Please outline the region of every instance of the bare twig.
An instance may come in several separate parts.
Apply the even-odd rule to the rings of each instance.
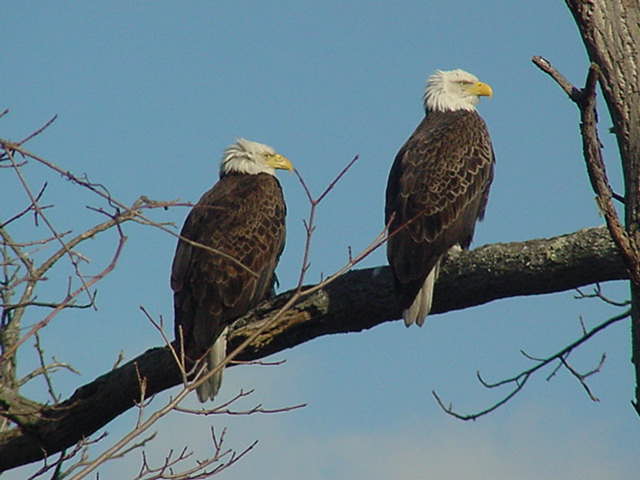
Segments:
[[[181,480],[192,480],[208,478],[220,473],[240,460],[258,444],[256,440],[239,453],[234,450],[224,448],[226,429],[218,436],[213,428],[211,429],[213,452],[209,458],[202,460],[197,460],[193,467],[179,471],[180,464],[192,457],[193,453],[185,447],[175,456],[172,450],[166,455],[162,464],[157,467],[150,467],[145,454],[142,455],[142,463],[138,474],[133,480],[158,480],[162,479]]]
[[[591,370],[583,374],[578,372],[566,361],[566,357],[560,357],[559,359],[563,366],[578,380],[581,385],[585,390],[590,399],[595,402],[599,402],[599,398],[594,395],[585,380],[590,376],[600,371],[606,359],[606,354],[603,353],[597,365]]]
[[[448,414],[461,420],[474,420],[494,411],[505,404],[519,392],[521,391],[527,382],[534,373],[556,360],[560,361],[580,382],[587,392],[592,400],[596,399],[586,385],[584,380],[589,376],[599,371],[604,361],[604,355],[596,368],[585,374],[579,374],[566,363],[566,358],[569,353],[577,347],[581,345],[598,333],[604,330],[611,325],[627,318],[630,316],[630,310],[628,310],[603,322],[589,331],[585,334],[556,353],[545,358],[536,358],[524,353],[529,358],[538,362],[535,366],[520,372],[513,376],[505,379],[494,382],[487,382],[477,371],[477,378],[484,387],[490,389],[506,385],[516,385],[508,394],[498,401],[487,408],[471,414],[461,414],[454,410],[451,404],[447,407],[435,391],[432,392],[439,406]]]
[[[59,402],[60,398],[58,394],[54,391],[53,383],[49,374],[50,371],[44,359],[44,352],[41,345],[40,336],[37,331],[34,336],[35,340],[35,347],[40,364],[40,369],[41,373],[45,380],[49,394],[54,404]]]
[[[33,480],[43,475],[52,469],[56,469],[59,473],[63,463],[75,457],[80,453],[81,455],[79,462],[85,461],[86,455],[86,451],[89,446],[94,445],[106,438],[107,434],[106,432],[93,439],[84,439],[80,441],[69,451],[63,451],[55,462],[51,464],[49,464],[46,456],[43,462],[43,466],[41,468],[28,478],[28,480]],[[53,479],[63,478],[69,470],[68,470],[63,475],[59,475]]]
[[[28,203],[30,204],[22,210],[2,223],[0,225],[0,229],[5,227],[14,221],[20,218],[29,212],[34,210],[36,206],[32,203]],[[37,202],[39,202],[47,187],[47,182],[44,183],[41,189],[38,193],[35,198]],[[43,209],[50,208],[50,206],[42,206],[39,208]]]
[[[18,382],[18,386],[22,387],[31,380],[43,374],[45,370],[49,372],[55,372],[58,370],[67,370],[77,375],[81,375],[79,371],[71,365],[67,363],[58,361],[54,357],[54,361],[48,364],[43,367],[38,368],[30,372],[21,378]]]
[[[33,306],[33,307],[56,308],[69,308],[84,309],[91,308],[95,303],[95,291],[92,295],[93,300],[91,303],[79,305],[75,304],[71,304],[61,305],[61,303],[51,302],[41,302],[33,301],[24,303],[16,304],[7,303],[2,306],[6,311]]]
[[[599,283],[596,283],[593,293],[589,294],[583,292],[579,287],[575,290],[579,293],[573,298],[580,299],[588,299],[597,298],[601,300],[610,305],[618,307],[627,307],[631,304],[630,300],[618,301],[612,299],[606,296],[602,291],[602,289]]]
[[[30,134],[22,140],[18,142],[17,141],[17,145],[22,145],[26,143],[30,140],[39,135],[50,126],[54,123],[57,118],[57,114],[56,114],[41,127],[36,130]]]
[[[147,310],[143,306],[139,306],[142,312],[153,326],[160,334],[164,343],[171,353],[180,371],[183,385],[187,387],[189,382],[188,377],[194,372],[187,372],[185,367],[186,363],[182,335],[175,341],[180,343],[180,348],[177,352],[173,344],[167,336],[164,330],[162,322],[156,322]],[[198,361],[193,368],[196,369],[200,366]],[[179,332],[182,332],[181,328]]]
[[[115,267],[119,258],[127,238],[120,231],[120,237],[119,242],[110,263],[100,272],[66,297],[53,311],[42,320],[38,322],[18,341],[10,348],[6,350],[0,358],[0,363],[12,356],[21,345],[38,331],[43,328],[62,310],[67,306],[81,293],[110,273]]]
[[[565,92],[571,100],[577,103],[581,101],[582,92],[568,81],[563,75],[554,68],[548,60],[540,56],[534,56],[531,61],[539,68],[553,78],[556,82]]]
[[[306,403],[290,406],[272,409],[268,409],[264,408],[259,404],[249,409],[243,410],[234,410],[229,407],[241,399],[247,397],[253,393],[253,390],[246,391],[240,390],[235,396],[222,404],[210,409],[190,409],[178,406],[173,409],[179,412],[205,416],[225,414],[226,415],[251,415],[257,413],[269,414],[278,413],[282,413],[305,407]]]
[[[26,193],[33,207],[35,221],[37,226],[37,219],[41,218],[53,236],[55,238],[60,242],[61,248],[68,256],[72,265],[74,266],[76,276],[84,288],[78,293],[86,292],[90,295],[88,287],[79,269],[79,266],[75,258],[67,244],[62,239],[59,233],[57,232],[52,223],[44,213],[44,209],[40,206],[36,195],[34,195],[25,178],[22,174],[20,168],[17,166],[13,157],[12,149],[6,150],[15,172],[22,187]],[[42,131],[46,126],[39,130]]]

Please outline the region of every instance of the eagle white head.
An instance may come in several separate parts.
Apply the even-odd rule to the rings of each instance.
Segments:
[[[242,138],[238,138],[235,142],[225,149],[220,164],[220,178],[230,173],[251,174],[268,173],[266,174],[275,175],[275,169],[293,170],[293,165],[286,157],[278,153],[270,146]]]
[[[491,87],[487,84],[479,81],[476,76],[461,69],[446,71],[438,70],[428,78],[424,98],[424,103],[426,111],[450,111],[461,110],[474,111],[480,96],[492,96],[493,92]]]

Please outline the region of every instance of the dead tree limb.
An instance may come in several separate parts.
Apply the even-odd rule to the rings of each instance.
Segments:
[[[612,130],[616,136],[624,179],[625,228],[634,254],[631,267],[633,272],[631,279],[640,278],[640,88],[640,0],[565,0],[573,15],[592,64],[596,64],[600,72],[598,80],[614,124]],[[634,406],[640,416],[640,284],[635,281],[630,283],[632,308],[631,315],[632,361],[634,365],[636,385]]]
[[[441,313],[487,303],[495,299],[563,291],[594,283],[628,278],[627,270],[605,227],[597,227],[553,238],[489,245],[460,254],[445,263],[436,289],[433,313]],[[122,366],[77,389],[71,397],[57,405],[49,406],[35,404],[19,397],[10,391],[0,391],[0,410],[20,426],[0,435],[0,471],[33,462],[60,451],[87,437],[133,406],[140,397],[138,374],[145,379],[146,396],[150,396],[182,382],[178,369],[168,348],[157,347],[149,350]],[[256,360],[323,335],[361,331],[400,318],[400,310],[395,304],[390,273],[387,266],[351,271],[324,288],[303,299],[283,316],[282,320],[261,334],[237,359],[242,361]],[[285,303],[292,293],[287,292],[261,305],[235,324],[231,338],[231,349],[245,340]]]

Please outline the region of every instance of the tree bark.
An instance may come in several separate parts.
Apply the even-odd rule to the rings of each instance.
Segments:
[[[567,290],[594,283],[628,278],[627,270],[606,229],[598,226],[555,238],[489,245],[449,258],[443,267],[436,287],[433,314],[485,304],[496,299],[524,295],[535,295]],[[146,395],[150,396],[181,383],[178,369],[168,348],[159,347],[151,349],[119,368],[109,372],[81,387],[68,399],[55,406],[39,405],[5,391],[0,391],[0,407],[19,427],[0,435],[0,472],[44,458],[71,446],[93,433],[140,400],[140,379],[144,378]],[[400,310],[395,304],[389,268],[385,266],[351,271],[330,284],[303,299],[286,313],[278,323],[260,335],[237,359],[246,361],[259,359],[323,335],[361,331],[400,318]],[[231,349],[238,345],[278,311],[293,292],[286,292],[260,306],[236,322],[230,337]]]
[[[598,78],[613,122],[623,170],[625,194],[625,226],[631,244],[635,252],[635,273],[632,277],[640,275],[640,69],[640,0],[565,0],[574,17],[591,61],[597,64],[602,73]],[[635,393],[635,406],[640,416],[640,285],[630,282],[632,307],[631,318],[632,359],[635,369],[636,388]]]

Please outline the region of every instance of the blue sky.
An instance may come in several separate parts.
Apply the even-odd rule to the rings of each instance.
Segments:
[[[194,201],[216,181],[220,152],[239,135],[269,144],[291,159],[317,193],[357,154],[360,160],[320,207],[308,280],[315,281],[345,264],[349,246],[357,252],[382,230],[385,181],[394,155],[422,118],[421,98],[426,77],[435,69],[464,68],[493,86],[495,96],[478,107],[490,128],[497,157],[496,175],[485,221],[477,229],[474,245],[552,236],[603,223],[597,212],[582,163],[576,110],[556,85],[529,62],[533,55],[543,55],[579,86],[584,80],[589,60],[564,2],[440,1],[268,2],[190,1],[84,2],[62,7],[51,2],[11,2],[3,8],[2,105],[11,112],[0,120],[3,138],[20,139],[57,113],[57,122],[27,147],[68,170],[107,186],[115,197],[129,204],[141,194],[154,199]],[[306,402],[308,407],[290,414],[208,419],[174,414],[158,425],[159,438],[147,453],[158,462],[166,451],[189,445],[200,459],[208,454],[210,425],[229,427],[229,446],[240,448],[258,438],[258,448],[225,475],[229,479],[251,478],[257,470],[282,479],[385,478],[409,479],[424,478],[630,478],[639,468],[640,426],[630,404],[633,391],[628,322],[617,324],[573,356],[576,367],[587,371],[607,351],[605,367],[590,383],[601,402],[591,403],[575,380],[563,371],[548,383],[542,374],[519,397],[499,411],[472,424],[455,421],[441,412],[430,395],[434,389],[464,412],[480,409],[498,398],[475,381],[476,370],[495,380],[529,366],[518,350],[541,356],[553,352],[580,334],[579,317],[592,326],[617,312],[595,301],[574,299],[574,291],[561,294],[504,300],[473,309],[431,316],[424,328],[405,329],[399,321],[362,333],[321,338],[274,356],[287,362],[279,367],[239,367],[227,372],[221,398],[230,398],[241,388],[256,388],[251,402],[276,407]],[[171,326],[172,301],[168,279],[176,239],[158,230],[127,225],[128,245],[116,270],[98,286],[98,311],[61,314],[42,336],[46,352],[79,367],[82,377],[61,373],[55,379],[63,397],[111,367],[120,350],[130,359],[162,341],[137,308],[141,305]],[[34,190],[48,179],[47,201],[57,206],[49,214],[60,230],[82,230],[103,219],[84,205],[101,206],[97,199],[32,162],[24,170]],[[294,286],[300,266],[308,204],[294,175],[280,174],[288,205],[288,241],[278,272],[283,291]],[[115,234],[86,243],[80,250],[92,261],[86,271],[99,272],[114,248]],[[9,212],[24,208],[27,200],[12,176],[4,172],[0,185]],[[619,191],[618,152],[605,130],[611,123],[603,110],[601,123],[610,177]],[[135,472],[139,457],[134,454],[103,467],[100,478],[126,478]],[[52,301],[64,296],[69,270],[55,271],[41,295]],[[128,413],[106,427],[108,445],[129,428],[135,417]],[[186,208],[154,213],[155,220],[182,223]],[[14,229],[15,235],[47,236],[25,221]],[[605,292],[618,299],[626,298],[625,283],[606,284]],[[386,264],[383,250],[368,257],[362,266]],[[24,392],[43,400],[43,385],[33,383]],[[20,362],[23,373],[32,366],[30,345]],[[27,467],[1,477],[24,478]],[[27,323],[38,321],[43,312],[32,311]]]

